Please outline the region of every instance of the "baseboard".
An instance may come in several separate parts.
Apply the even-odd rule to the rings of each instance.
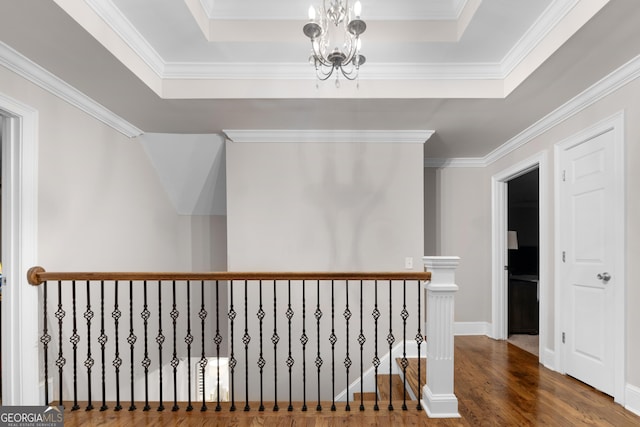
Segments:
[[[488,335],[489,329],[489,322],[454,322],[454,335],[458,336],[459,335]]]
[[[635,414],[640,416],[640,387],[628,384],[627,383],[625,391],[625,408]]]
[[[543,357],[540,361],[545,367],[551,370],[556,371],[555,362],[555,353],[552,349],[545,348],[543,353]]]

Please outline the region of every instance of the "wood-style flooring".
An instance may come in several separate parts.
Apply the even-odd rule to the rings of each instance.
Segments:
[[[336,426],[560,426],[640,426],[640,418],[614,402],[611,398],[576,380],[551,371],[541,366],[535,356],[504,341],[495,341],[485,337],[455,337],[455,393],[458,398],[461,419],[429,419],[423,411],[415,411],[416,401],[407,401],[408,411],[401,411],[402,401],[393,401],[394,411],[387,411],[388,401],[379,401],[380,411],[373,411],[373,401],[364,401],[365,411],[359,411],[360,401],[350,403],[351,411],[345,411],[344,403],[338,403],[336,412],[330,411],[331,403],[323,403],[323,411],[317,412],[314,404],[310,405],[307,412],[302,412],[299,404],[289,413],[285,404],[280,403],[280,411],[258,412],[254,403],[250,412],[243,412],[244,403],[236,402],[237,412],[229,412],[227,403],[221,412],[215,412],[212,404],[207,412],[170,411],[171,404],[164,412],[122,411],[65,411],[65,426],[277,426],[298,426],[313,427]],[[393,396],[401,397],[401,393],[394,392]],[[416,363],[407,369],[417,369]]]

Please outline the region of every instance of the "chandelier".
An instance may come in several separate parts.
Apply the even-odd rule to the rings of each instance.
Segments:
[[[339,87],[339,75],[342,74],[348,81],[357,79],[360,66],[364,64],[366,60],[365,56],[360,53],[361,45],[360,35],[366,30],[366,23],[360,19],[361,9],[361,3],[357,0],[351,8],[348,0],[323,0],[321,8],[317,9],[313,6],[309,6],[309,22],[304,25],[303,32],[311,40],[312,52],[309,61],[315,68],[318,79],[322,81],[329,79],[336,71],[336,86]]]

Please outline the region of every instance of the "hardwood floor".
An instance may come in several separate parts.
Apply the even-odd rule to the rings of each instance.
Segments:
[[[533,426],[541,425],[560,426],[640,426],[640,418],[614,403],[613,399],[572,378],[555,373],[539,365],[536,357],[504,341],[495,341],[485,337],[455,337],[455,392],[458,398],[461,419],[428,419],[423,411],[415,411],[416,401],[406,402],[410,410],[401,411],[402,401],[394,402],[394,411],[387,411],[388,402],[380,402],[380,412],[373,411],[373,401],[364,401],[366,411],[358,411],[360,401],[351,403],[351,412],[344,411],[344,403],[338,403],[338,411],[330,412],[330,403],[323,403],[323,411],[317,412],[313,403],[307,412],[301,412],[298,404],[293,412],[287,412],[285,404],[281,403],[279,412],[268,411],[260,412],[255,409],[243,413],[244,402],[237,404],[237,412],[229,412],[226,404],[221,412],[213,411],[214,405],[206,412],[200,412],[198,408],[192,412],[170,412],[170,404],[164,412],[122,411],[65,411],[65,426],[197,426],[300,426],[313,427],[336,426]]]

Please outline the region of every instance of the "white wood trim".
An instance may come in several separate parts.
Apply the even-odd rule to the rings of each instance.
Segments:
[[[22,77],[72,105],[119,132],[130,138],[141,135],[143,131],[109,110],[40,66],[27,58],[4,43],[0,41],[0,65],[4,66]]]
[[[627,383],[626,389],[625,408],[626,409],[640,416],[640,388]]]
[[[434,134],[434,130],[223,130],[229,141],[236,143],[301,143],[305,142],[320,143],[330,142],[353,143],[424,143]]]
[[[488,335],[490,330],[491,326],[488,322],[454,322],[454,336],[481,336]]]
[[[4,116],[3,126],[2,159],[3,188],[2,218],[3,274],[6,281],[3,285],[2,334],[2,393],[4,405],[29,405],[44,404],[43,394],[39,387],[39,355],[38,316],[33,313],[38,312],[39,290],[26,282],[26,270],[37,263],[37,186],[38,138],[38,111],[0,93],[0,115]]]
[[[548,237],[548,208],[547,195],[548,157],[547,150],[543,151],[512,166],[492,176],[492,321],[489,336],[495,339],[506,339],[508,334],[507,325],[507,287],[505,269],[506,261],[507,197],[507,182],[536,168],[539,168],[539,250],[540,254],[547,254],[549,249]],[[546,319],[548,310],[547,294],[549,273],[546,259],[542,255],[539,260],[539,291],[540,295],[539,354],[544,354],[547,335]]]
[[[614,358],[615,372],[614,401],[625,406],[626,356],[626,325],[625,321],[626,313],[625,297],[626,293],[626,205],[625,201],[626,181],[624,156],[625,148],[625,115],[623,110],[581,131],[556,144],[554,148],[555,177],[554,182],[554,224],[560,224],[560,193],[561,171],[560,157],[562,152],[608,131],[614,132],[614,170],[616,182],[623,183],[614,187],[614,205],[611,211],[611,220],[613,224],[619,246],[615,258],[616,285],[614,327]],[[564,295],[559,285],[555,289],[555,361],[558,372],[566,373],[561,340],[563,314],[561,309]],[[559,255],[562,250],[560,233],[555,232],[554,253]],[[562,264],[557,264],[554,280],[556,284],[560,284]]]
[[[485,156],[480,158],[425,159],[425,167],[472,167],[487,166],[502,158],[536,138],[566,120],[631,82],[640,77],[640,54],[569,101],[556,109]]]

